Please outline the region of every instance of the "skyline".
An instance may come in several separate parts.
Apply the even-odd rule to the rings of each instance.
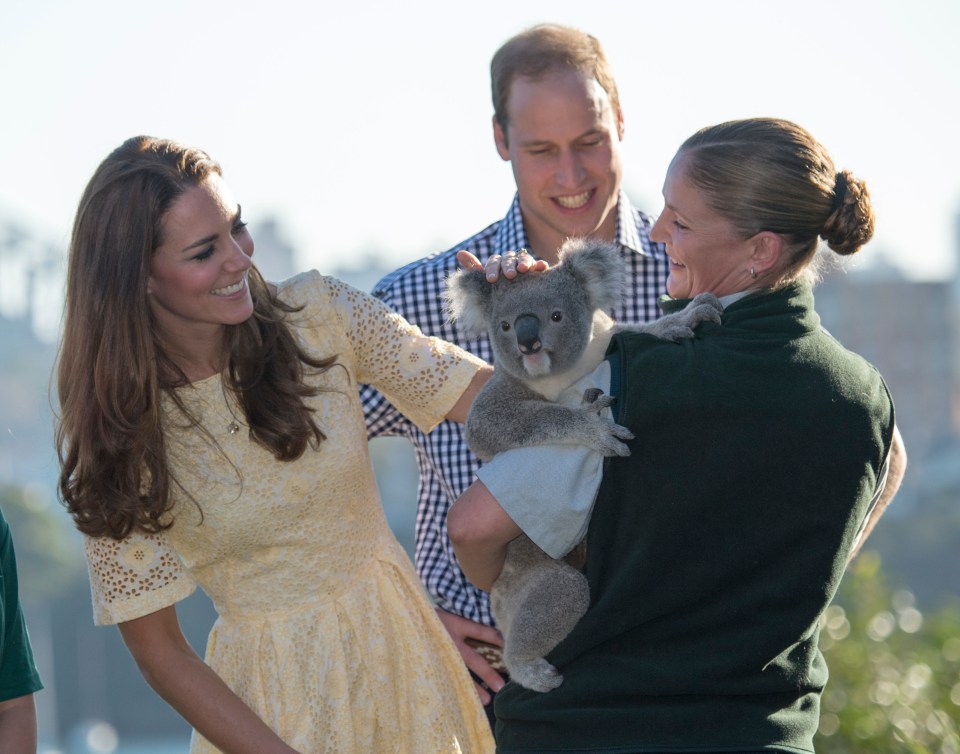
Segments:
[[[943,279],[954,274],[960,193],[960,146],[953,134],[960,123],[960,4],[946,0],[922,0],[906,8],[892,0],[812,0],[788,16],[781,5],[734,0],[719,7],[695,0],[626,12],[605,1],[587,9],[569,0],[515,4],[494,0],[480,8],[450,7],[435,0],[415,0],[401,8],[381,0],[327,14],[282,0],[267,6],[169,0],[161,8],[98,0],[79,6],[58,0],[13,3],[0,12],[0,64],[6,112],[19,114],[0,121],[0,218],[16,220],[45,242],[66,248],[76,201],[97,164],[124,139],[139,132],[167,136],[204,148],[223,165],[225,177],[252,224],[275,217],[298,252],[298,265],[331,272],[378,252],[393,266],[448,248],[503,215],[513,195],[512,174],[493,149],[487,65],[495,49],[511,35],[538,21],[554,21],[583,28],[599,37],[612,61],[626,117],[624,188],[651,215],[660,211],[662,177],[679,142],[704,125],[734,118],[771,114],[797,121],[822,141],[838,163],[867,181],[878,217],[875,239],[853,263],[865,266],[883,257],[917,280]]]

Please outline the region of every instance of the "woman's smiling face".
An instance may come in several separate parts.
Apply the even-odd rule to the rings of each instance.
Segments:
[[[218,175],[211,175],[202,184],[188,188],[173,204],[163,220],[163,241],[152,257],[148,282],[149,301],[158,327],[164,337],[173,343],[218,331],[226,325],[240,324],[253,314],[253,305],[247,281],[247,272],[252,265],[253,242],[240,217],[240,209]]]
[[[708,206],[701,190],[688,181],[685,175],[686,156],[679,152],[669,167],[663,189],[664,207],[650,233],[652,240],[665,244],[670,263],[667,291],[674,298],[691,298],[702,292],[712,292],[719,297],[748,289],[754,281],[750,271],[753,246],[750,239],[745,239],[736,230],[730,221]]]

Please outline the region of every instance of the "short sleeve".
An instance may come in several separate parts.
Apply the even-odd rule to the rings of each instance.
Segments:
[[[308,317],[324,316],[322,311],[311,313],[310,309],[325,302],[334,310],[328,314],[337,318],[351,350],[355,381],[371,385],[382,392],[392,404],[423,431],[428,432],[442,420],[460,397],[478,370],[485,364],[483,360],[451,343],[427,336],[377,298],[335,279],[314,273],[293,279],[297,288],[317,286],[305,301],[303,291],[291,292],[293,298],[303,300]],[[288,291],[285,287],[282,294],[287,297]]]
[[[0,512],[0,702],[16,698],[41,690],[42,684],[35,665],[26,625],[20,602],[15,556],[11,534]]]
[[[139,618],[174,604],[190,595],[196,588],[196,582],[186,570],[179,556],[169,544],[167,536],[162,532],[154,534],[135,532],[120,541],[107,537],[84,537],[84,546],[90,577],[95,623],[99,625],[113,624]]]

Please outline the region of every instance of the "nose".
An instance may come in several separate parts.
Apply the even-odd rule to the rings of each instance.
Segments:
[[[246,248],[235,240],[232,245],[230,257],[225,261],[225,266],[232,271],[242,272],[250,268],[253,264],[251,259],[253,251],[252,244],[249,244]]]
[[[570,188],[575,188],[579,186],[585,175],[585,171],[582,164],[580,156],[573,150],[566,150],[559,155],[557,168],[556,179],[558,185]]]
[[[667,243],[670,239],[666,231],[665,210],[658,217],[654,223],[649,234],[651,240],[657,243]]]
[[[539,335],[539,330],[540,320],[534,315],[521,315],[515,322],[515,331],[519,350],[524,354],[528,355],[538,353],[541,349],[542,345]]]

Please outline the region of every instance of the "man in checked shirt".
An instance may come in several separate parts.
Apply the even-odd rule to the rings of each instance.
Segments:
[[[633,206],[621,189],[622,171],[620,147],[625,125],[616,87],[605,53],[596,38],[575,29],[554,25],[539,25],[510,38],[495,54],[491,63],[494,135],[500,158],[511,163],[518,191],[505,217],[447,251],[415,261],[382,278],[373,293],[425,332],[453,342],[492,363],[492,354],[487,338],[465,339],[449,320],[440,296],[445,278],[457,269],[456,252],[465,248],[482,260],[500,261],[508,277],[533,261],[514,252],[521,248],[554,265],[561,242],[572,236],[591,236],[619,243],[629,281],[621,306],[611,313],[618,321],[639,322],[657,318],[656,298],[664,292],[669,263],[663,249],[648,239],[652,220]],[[504,686],[504,679],[468,642],[477,641],[503,645],[490,614],[488,595],[471,585],[461,572],[447,534],[446,517],[450,505],[473,482],[480,462],[467,448],[460,425],[447,421],[425,436],[377,392],[364,385],[362,398],[370,436],[405,436],[414,443],[420,475],[415,560],[421,578],[436,604],[439,615],[477,682],[477,690],[492,719],[492,694]]]

